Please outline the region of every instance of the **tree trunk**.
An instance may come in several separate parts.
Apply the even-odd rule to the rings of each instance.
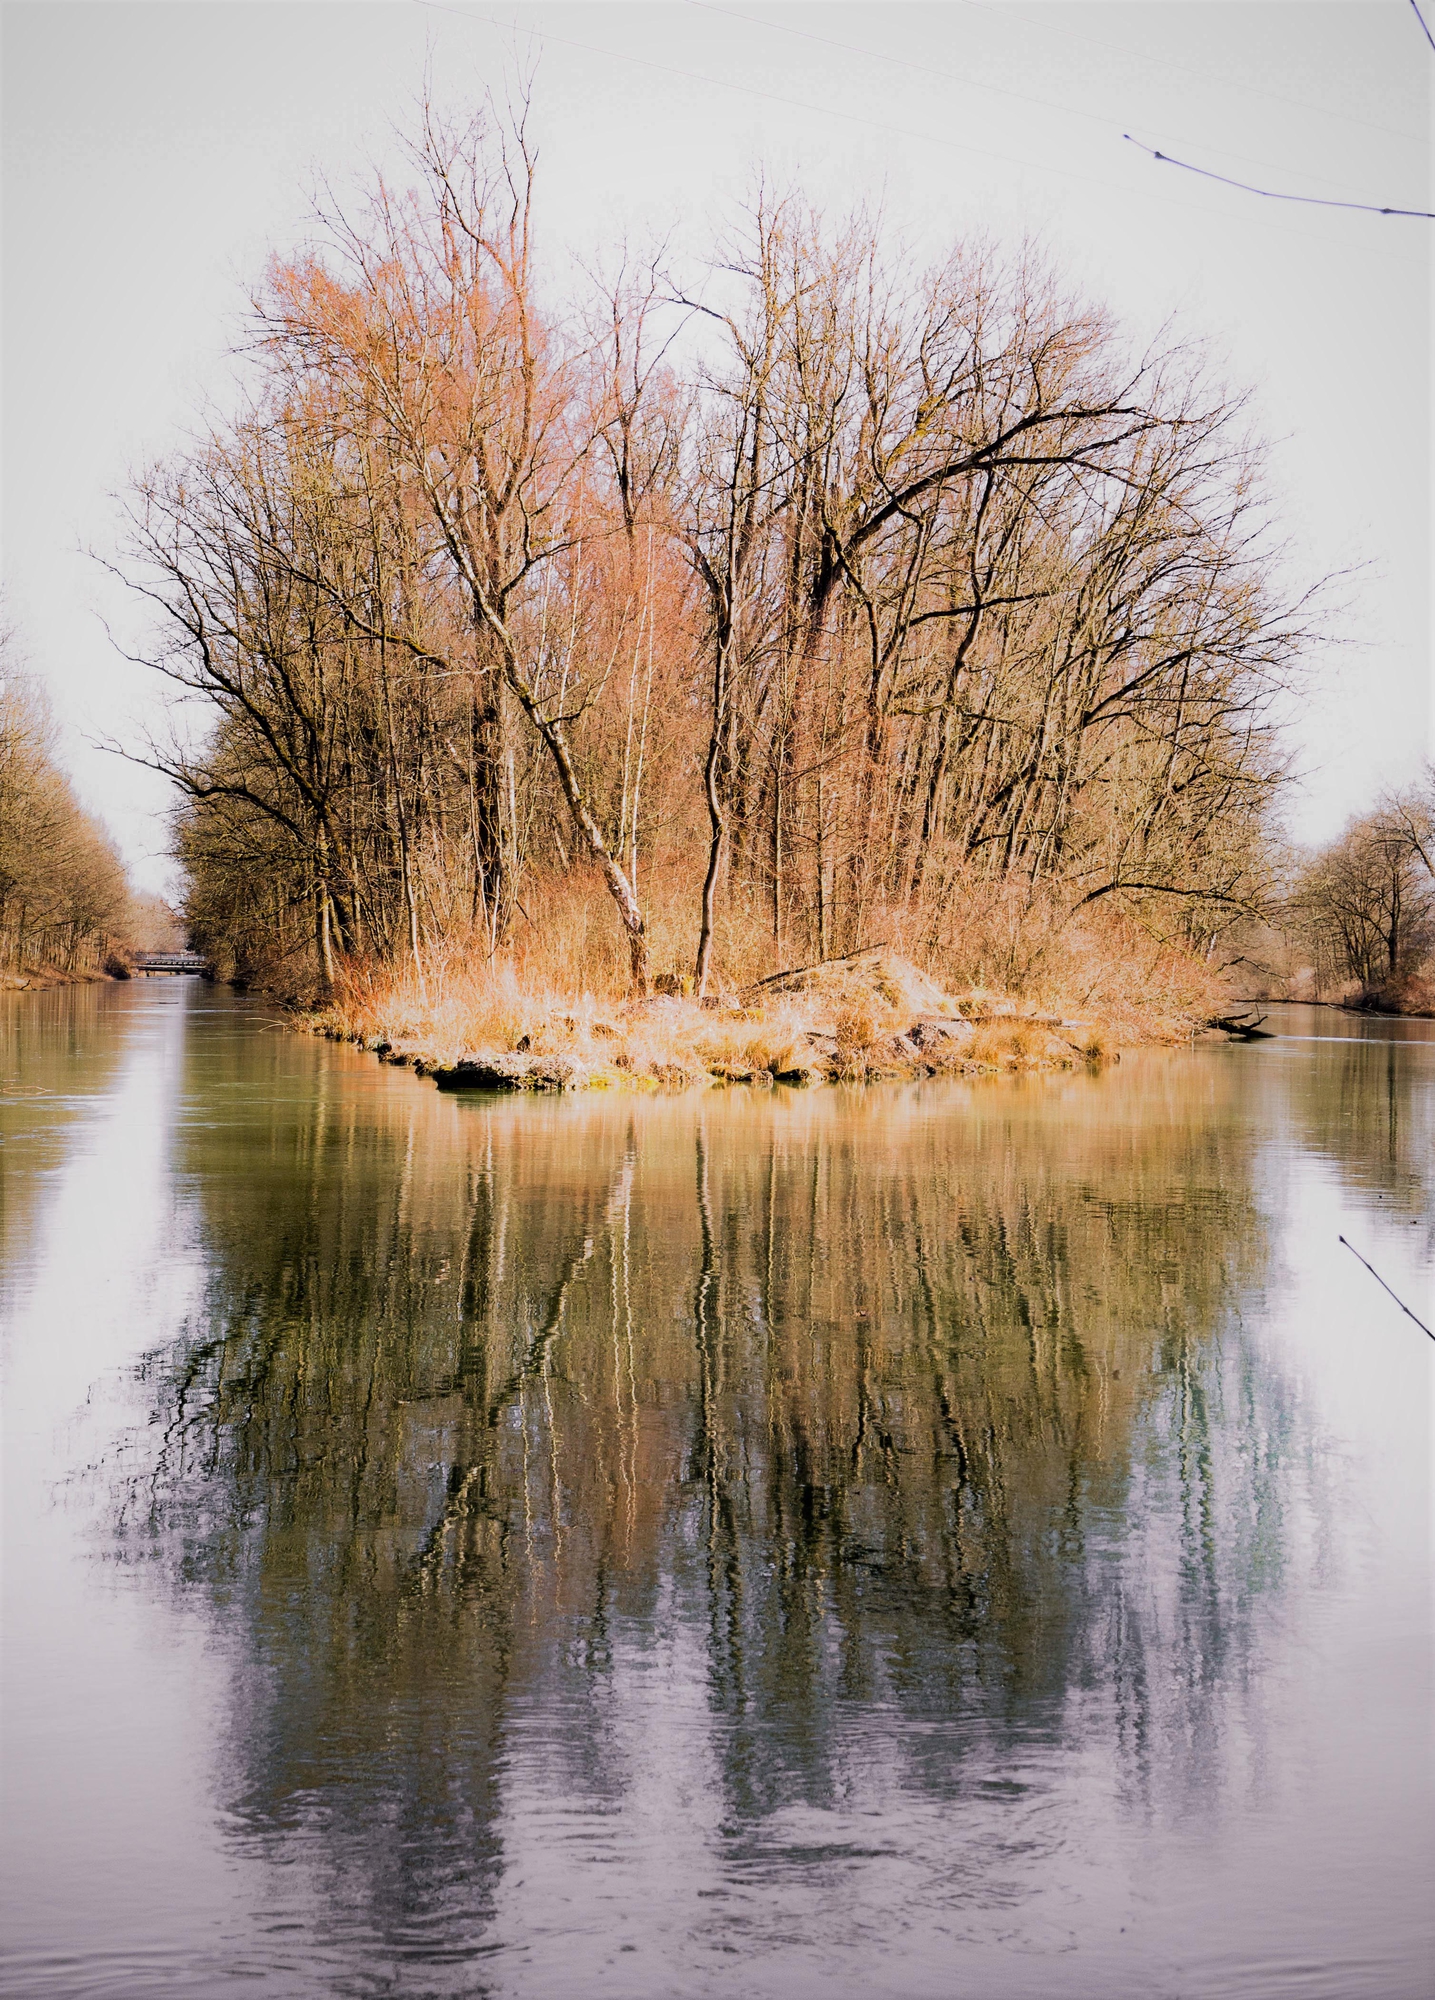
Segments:
[[[694,992],[700,1002],[705,998],[712,951],[716,887],[721,869],[728,830],[720,786],[720,772],[724,759],[730,722],[727,695],[729,638],[719,639],[715,662],[713,704],[708,750],[704,770],[704,786],[710,824],[708,859],[702,889],[699,938],[694,975]]]
[[[321,879],[318,885],[316,900],[316,937],[323,988],[326,997],[332,995],[336,984],[336,964],[332,937],[331,900],[326,881]]]
[[[648,951],[645,924],[637,896],[619,860],[611,853],[600,825],[586,799],[572,761],[561,721],[547,717],[510,657],[506,672],[507,682],[550,753],[575,826],[601,872],[626,932],[634,991],[642,998],[650,991]]]

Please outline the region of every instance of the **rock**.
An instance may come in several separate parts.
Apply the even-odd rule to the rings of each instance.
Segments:
[[[528,1087],[537,1090],[570,1090],[583,1088],[589,1080],[589,1072],[586,1066],[573,1057],[556,1055],[534,1063],[531,1069]]]
[[[970,1040],[973,1033],[972,1023],[965,1019],[934,1017],[917,1020],[899,1039],[907,1043],[914,1053],[924,1053],[948,1043],[958,1043]]]
[[[436,1066],[431,1073],[439,1089],[452,1090],[472,1089],[481,1090],[514,1091],[533,1087],[533,1065],[527,1057],[516,1054],[463,1058],[451,1066]]]
[[[441,1090],[550,1091],[581,1089],[589,1080],[589,1072],[583,1064],[570,1057],[559,1055],[537,1059],[515,1052],[506,1054],[464,1057],[451,1065],[434,1065],[427,1071]]]

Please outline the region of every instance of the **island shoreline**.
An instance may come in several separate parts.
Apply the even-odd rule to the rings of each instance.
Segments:
[[[778,992],[755,992],[704,1002],[679,992],[619,1001],[522,989],[512,981],[453,1001],[408,989],[349,987],[324,1006],[293,1015],[295,1026],[432,1079],[440,1089],[512,1093],[608,1089],[654,1092],[732,1085],[795,1086],[1100,1069],[1138,1045],[1186,1045],[1199,1036],[1233,1039],[1206,1014],[1165,1015],[1134,1006],[1119,1015],[1060,1009],[981,989],[952,993],[903,958],[884,953],[863,964],[811,968]]]

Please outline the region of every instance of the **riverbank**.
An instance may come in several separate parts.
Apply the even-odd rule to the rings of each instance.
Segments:
[[[110,982],[117,977],[129,977],[128,972],[120,975],[101,969],[71,971],[53,967],[27,966],[12,970],[0,971],[0,991],[46,990],[57,987]]]
[[[1118,1060],[1122,1048],[1153,1043],[1177,1044],[1207,1030],[1204,1018],[1132,1008],[1063,1012],[981,989],[951,994],[913,964],[893,954],[877,953],[787,973],[714,1004],[673,992],[623,1003],[525,989],[504,972],[448,983],[442,994],[401,986],[352,982],[328,1007],[300,1018],[302,1026],[433,1078],[440,1087],[508,1090],[669,1089],[731,1084],[804,1085],[930,1076],[1066,1070]]]
[[[1435,979],[1419,974],[1374,986],[1348,986],[1335,996],[1326,995],[1314,996],[1289,992],[1263,993],[1243,1003],[1250,1006],[1274,1003],[1298,1004],[1328,1008],[1343,1012],[1392,1018],[1435,1018]]]
[[[1351,1011],[1401,1018],[1435,1018],[1435,979],[1414,975],[1380,985],[1364,988],[1347,1004]]]

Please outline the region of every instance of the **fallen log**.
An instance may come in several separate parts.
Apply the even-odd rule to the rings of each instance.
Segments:
[[[824,959],[805,966],[789,968],[756,981],[740,989],[741,994],[753,993],[771,986],[777,986],[789,980],[800,978],[829,966],[845,964],[887,949],[886,943],[878,943],[860,948],[850,953]]]
[[[1269,1016],[1261,1015],[1252,1020],[1235,1017],[1211,1017],[1206,1024],[1210,1027],[1223,1030],[1234,1038],[1246,1041],[1275,1038],[1274,1031],[1264,1030],[1263,1023]]]

